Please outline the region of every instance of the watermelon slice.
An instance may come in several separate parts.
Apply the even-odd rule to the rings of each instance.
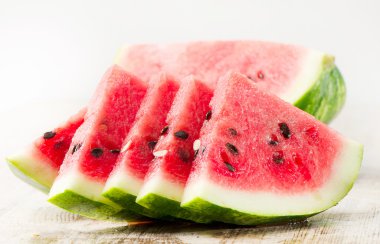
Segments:
[[[135,118],[136,113],[145,94],[146,90],[146,84],[135,77],[127,73],[117,66],[113,66],[106,73],[98,86],[86,113],[85,118],[85,122],[79,127],[74,136],[69,150],[61,166],[59,174],[52,187],[49,196],[49,201],[54,204],[69,211],[80,214],[87,217],[99,219],[106,218],[117,213],[121,208],[107,199],[101,196],[103,187],[110,173],[113,168],[121,148],[122,142]]]
[[[208,41],[177,44],[160,45],[146,44],[125,46],[119,53],[115,62],[144,80],[149,80],[153,74],[163,71],[167,72],[179,80],[188,75],[192,75],[208,83],[211,87],[215,86],[217,80],[229,70],[240,72],[248,76],[260,87],[275,94],[314,116],[321,121],[328,122],[340,111],[345,99],[345,87],[343,79],[334,62],[334,58],[327,54],[298,46],[258,41]]]
[[[135,122],[124,142],[122,151],[118,158],[117,165],[113,171],[107,182],[103,195],[123,207],[149,217],[163,217],[159,212],[145,208],[140,205],[135,203],[136,197],[142,186],[145,175],[154,157],[153,150],[160,136],[162,129],[166,125],[165,120],[173,101],[179,87],[178,82],[169,77],[162,75],[151,84],[138,112],[136,118]]]
[[[243,75],[231,72],[220,81],[215,91],[215,95],[211,103],[213,117],[202,128],[200,140],[200,150],[188,179],[181,206],[207,215],[211,218],[223,222],[244,225],[250,225],[300,219],[319,213],[337,204],[350,190],[358,174],[362,158],[362,145],[344,137],[302,111],[274,96],[259,90],[250,79]]]
[[[8,157],[7,160],[12,171],[15,175],[29,184],[46,193],[48,193],[52,184],[58,173],[59,168],[68,150],[73,136],[78,127],[83,123],[86,109],[82,109],[63,124],[51,131],[45,132],[42,136],[37,139],[23,152],[13,156]]]
[[[198,138],[200,130],[206,115],[209,110],[209,105],[212,95],[212,91],[208,86],[192,77],[188,77],[182,84],[177,94],[170,111],[166,120],[167,126],[163,128],[164,133],[158,142],[154,151],[155,158],[146,176],[144,183],[137,197],[136,202],[147,208],[156,210],[164,215],[168,215],[179,218],[187,219],[203,223],[211,221],[203,215],[198,215],[191,212],[180,207],[181,198],[188,174],[190,171],[194,155],[193,144],[194,140]]]

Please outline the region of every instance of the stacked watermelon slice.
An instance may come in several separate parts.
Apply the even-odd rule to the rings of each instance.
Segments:
[[[222,222],[243,225],[253,225],[303,219],[323,211],[337,204],[350,190],[358,174],[362,158],[362,146],[332,130],[326,125],[342,108],[345,98],[345,87],[343,79],[330,55],[298,46],[256,41],[220,41],[162,45],[134,45],[124,47],[118,55],[116,62],[104,75],[86,109],[81,110],[64,124],[45,133],[20,154],[6,159],[16,175],[49,194],[48,201],[68,211],[95,219],[109,219],[117,216],[127,220],[149,218],[172,220],[183,219],[201,223]]]

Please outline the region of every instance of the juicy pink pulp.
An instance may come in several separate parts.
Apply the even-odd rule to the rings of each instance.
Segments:
[[[120,55],[119,64],[127,70],[135,74],[143,80],[150,80],[153,74],[163,71],[169,73],[179,80],[191,74],[206,82],[213,88],[220,77],[230,70],[242,73],[249,77],[261,87],[276,94],[280,94],[285,90],[290,87],[295,80],[309,51],[303,47],[266,42],[254,41],[211,41],[209,42],[195,42],[184,44],[154,45],[153,44],[137,45],[128,46]]]
[[[71,167],[78,166],[81,173],[98,181],[103,182],[107,179],[117,159],[123,140],[130,128],[146,91],[146,84],[135,77],[127,73],[117,66],[113,66],[107,71],[99,85],[93,97],[85,117],[85,122],[78,129],[73,138],[70,149],[61,168],[61,174]]]
[[[200,129],[204,121],[206,113],[209,111],[209,105],[212,95],[212,90],[199,81],[189,77],[181,86],[177,94],[167,118],[166,121],[168,128],[167,132],[161,137],[155,149],[156,152],[164,150],[168,151],[166,155],[162,157],[156,157],[151,168],[149,169],[148,178],[159,171],[163,172],[165,178],[183,185],[185,184],[191,168],[194,157],[193,143],[199,136]],[[180,131],[185,132],[188,136],[181,135]]]
[[[143,180],[153,158],[153,150],[159,138],[161,132],[165,125],[165,120],[179,87],[178,82],[165,76],[161,76],[158,81],[151,84],[138,112],[136,118],[136,120],[127,137],[124,142],[124,146],[129,146],[120,156],[117,165],[125,164],[127,171],[139,179]],[[114,170],[118,170],[117,166]]]
[[[79,126],[83,123],[85,111],[87,110],[83,109],[73,116],[63,125],[56,128],[52,131],[46,133],[51,133],[52,136],[47,137],[43,136],[35,141],[34,145],[36,149],[40,152],[40,154],[47,158],[46,162],[50,164],[50,166],[54,168],[58,171],[70,146],[71,141],[75,133]]]
[[[320,122],[304,112],[274,96],[259,90],[252,82],[244,76],[236,73],[230,73],[219,82],[213,99],[211,103],[213,114],[211,120],[206,123],[201,133],[201,151],[195,162],[191,178],[195,177],[203,171],[216,184],[233,189],[253,191],[270,191],[289,192],[302,191],[319,187],[329,178],[332,166],[341,148],[341,144],[339,135]]]

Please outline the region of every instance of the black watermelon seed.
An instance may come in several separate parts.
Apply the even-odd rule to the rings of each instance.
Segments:
[[[291,133],[289,128],[287,124],[283,122],[281,123],[279,123],[279,127],[282,134],[284,138],[289,139],[291,137]]]
[[[229,133],[233,136],[236,136],[238,134],[236,130],[237,129],[231,128],[228,129]]]
[[[234,145],[230,143],[226,143],[225,145],[228,150],[234,155],[238,155],[238,150]]]
[[[101,155],[102,157],[103,151],[101,148],[95,148],[93,149],[92,149],[91,153],[95,158],[99,158]]]
[[[211,110],[207,112],[205,118],[207,121],[211,119],[212,115],[212,111]]]
[[[164,135],[168,132],[169,126],[165,126],[161,131],[161,135]]]
[[[52,131],[48,131],[50,132],[45,132],[43,136],[44,139],[49,139],[53,138],[56,134],[56,132]]]
[[[72,154],[76,153],[75,152],[79,150],[82,145],[80,142],[79,144],[75,144],[72,150]]]
[[[174,133],[175,137],[182,139],[184,139],[184,140],[188,138],[189,136],[190,135],[186,132],[182,130],[178,131]]]
[[[118,149],[113,149],[109,151],[113,154],[119,154],[120,152],[120,150]]]
[[[155,146],[157,143],[157,141],[149,141],[148,144],[149,149],[152,150],[153,150]]]
[[[224,163],[229,171],[231,172],[235,172],[235,168],[229,163],[228,162],[224,162]]]
[[[283,163],[284,159],[283,152],[281,151],[277,151],[273,153],[272,158],[275,163],[279,164]]]
[[[264,73],[263,75],[262,71],[258,71],[257,75],[259,79],[264,79]]]
[[[204,146],[201,152],[202,154],[203,155],[206,149],[206,146]]]
[[[191,157],[190,153],[186,150],[180,148],[178,151],[178,155],[180,159],[184,162],[189,162]]]
[[[64,141],[58,141],[60,142],[56,142],[54,145],[54,149],[58,150],[58,149],[62,148],[63,144],[64,146]]]
[[[199,152],[199,148],[198,150],[195,150],[194,155],[194,159],[198,156]]]
[[[269,145],[274,146],[278,145],[279,143],[278,139],[276,135],[272,134],[269,139],[268,142]]]

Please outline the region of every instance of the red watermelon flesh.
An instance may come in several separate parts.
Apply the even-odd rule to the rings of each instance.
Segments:
[[[148,44],[132,45],[127,45],[118,55],[117,63],[126,69],[134,73],[144,80],[150,80],[153,74],[164,71],[179,79],[189,75],[193,75],[214,87],[220,77],[230,70],[240,72],[248,76],[261,87],[278,95],[282,95],[287,96],[289,91],[295,86],[301,74],[304,69],[310,69],[309,75],[313,75],[313,69],[319,69],[318,62],[313,63],[314,60],[322,61],[325,54],[299,46],[259,41],[208,41],[204,42],[196,42],[161,45]],[[303,77],[302,85],[310,85],[312,81],[307,79],[315,79],[318,77]]]
[[[138,212],[153,217],[157,216],[135,203],[135,199],[142,186],[145,175],[148,170],[153,158],[153,150],[166,124],[165,120],[179,87],[179,83],[175,80],[165,75],[161,75],[152,82],[137,114],[134,124],[125,140],[115,168],[112,173],[107,182],[103,195],[109,198],[115,202],[129,209],[133,209]]]
[[[199,136],[200,129],[209,110],[209,105],[212,95],[212,90],[202,82],[192,77],[188,77],[182,84],[177,94],[166,120],[167,126],[157,144],[154,150],[155,158],[145,178],[144,184],[137,198],[137,202],[145,207],[152,209],[171,216],[193,220],[197,221],[197,216],[193,216],[188,213],[184,213],[179,206],[181,199],[182,191],[185,185],[194,157],[193,143]]]
[[[43,191],[48,192],[54,180],[58,174],[59,168],[63,161],[66,153],[68,151],[73,136],[78,127],[83,123],[86,109],[82,109],[76,114],[71,117],[63,124],[55,128],[54,130],[46,132],[21,154],[7,158],[7,159],[14,170],[15,169],[20,177]]]
[[[97,215],[106,208],[106,215],[109,209],[101,203],[105,205],[109,202],[100,196],[103,188],[104,184],[113,168],[120,151],[122,143],[130,128],[134,120],[146,91],[147,85],[131,74],[127,73],[117,66],[113,66],[107,72],[98,86],[86,113],[85,121],[77,130],[72,141],[69,152],[66,156],[60,169],[60,173],[52,187],[49,201],[65,209],[92,217],[91,214]],[[90,211],[80,212],[85,208],[72,205],[73,198],[81,199],[81,205],[87,204],[92,207],[93,213]],[[111,214],[115,213],[110,211]]]
[[[304,112],[273,95],[261,91],[252,81],[245,76],[237,73],[230,73],[220,80],[211,103],[213,117],[202,127],[200,151],[192,169],[181,206],[210,214],[211,218],[229,223],[242,224],[254,224],[295,218],[315,214],[335,205],[350,189],[356,177],[361,163],[362,146],[345,138]]]

